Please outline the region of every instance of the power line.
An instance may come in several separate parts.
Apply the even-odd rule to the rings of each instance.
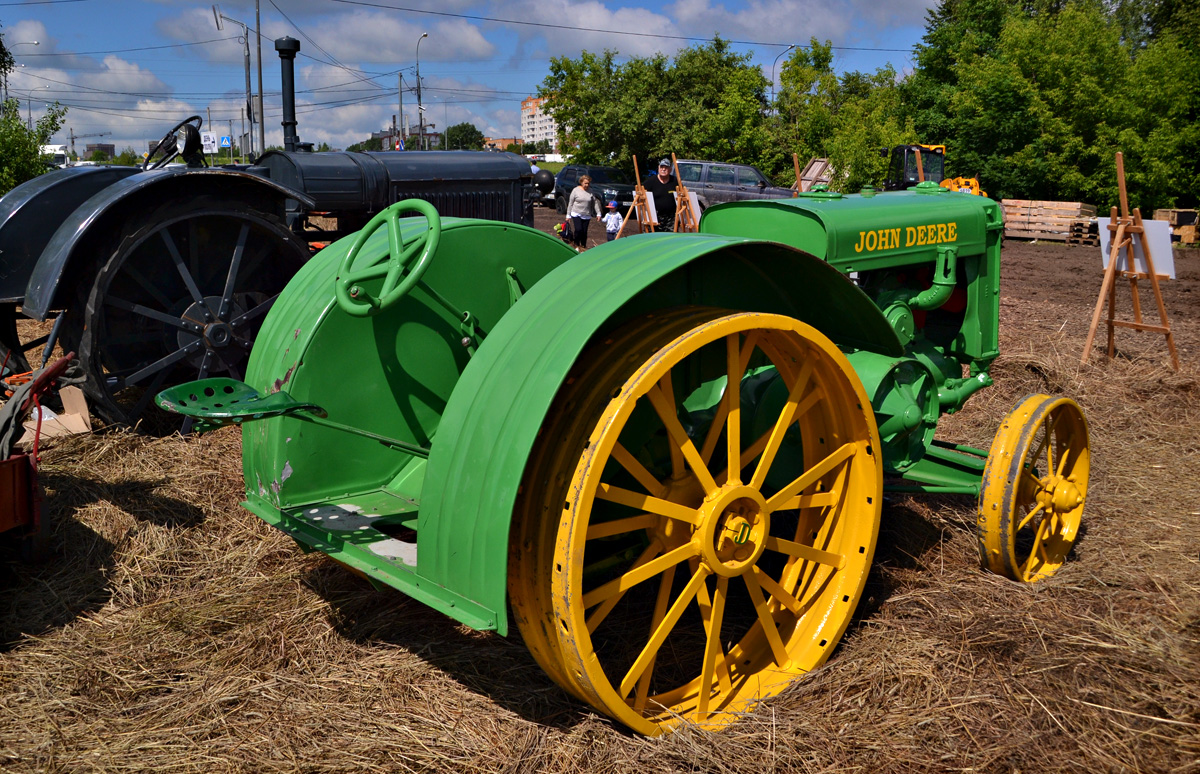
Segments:
[[[227,37],[195,42],[113,50],[73,52],[30,53],[21,55],[22,58],[33,57],[58,57],[121,53],[194,46],[212,43],[238,39],[238,36]],[[63,2],[72,1],[85,1],[83,0],[62,0]]]
[[[602,33],[607,34],[698,42],[709,42],[711,38],[591,28],[471,15],[395,6],[358,0],[332,0],[333,2],[391,10],[479,21],[571,31]],[[864,47],[831,46],[835,50],[909,53],[909,49],[899,49]],[[729,40],[730,44],[764,46],[786,46],[790,44],[757,41]],[[809,48],[805,44],[796,48]]]

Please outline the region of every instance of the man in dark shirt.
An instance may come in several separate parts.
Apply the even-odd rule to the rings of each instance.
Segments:
[[[674,194],[678,184],[676,177],[670,173],[671,164],[669,159],[664,158],[659,162],[657,175],[648,178],[644,185],[647,192],[653,196],[658,222],[658,231],[673,231],[676,209],[676,202]]]

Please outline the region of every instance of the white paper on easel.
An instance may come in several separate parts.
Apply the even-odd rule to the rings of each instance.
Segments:
[[[698,227],[698,223],[701,211],[697,194],[693,191],[689,189],[687,193],[688,199],[691,205],[691,212],[695,215],[696,221],[695,227]],[[672,192],[676,200],[677,204],[679,199],[677,190]],[[682,212],[682,208],[677,206],[677,213]]]
[[[1171,280],[1176,278],[1171,241],[1171,229],[1168,221],[1143,220],[1144,237],[1150,248],[1156,271],[1159,275],[1167,275]],[[1114,232],[1109,231],[1110,218],[1097,218],[1097,222],[1102,256],[1102,266],[1107,269],[1110,253],[1110,239]],[[1135,254],[1135,271],[1149,274],[1142,243],[1140,239],[1134,238],[1133,243]],[[1128,256],[1126,250],[1122,249],[1118,256],[1117,270],[1122,271],[1130,270],[1127,266]]]
[[[646,214],[649,221],[653,223],[658,223],[658,218],[655,207],[653,195],[648,191],[645,198],[646,210]]]

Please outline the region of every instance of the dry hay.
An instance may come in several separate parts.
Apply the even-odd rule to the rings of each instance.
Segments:
[[[43,466],[56,555],[46,567],[25,568],[4,553],[0,589],[0,771],[355,771],[799,771],[1200,771],[1200,498],[1194,474],[1200,441],[1197,373],[1165,371],[1161,351],[1080,367],[1078,330],[1028,341],[1009,311],[995,385],[946,422],[942,437],[986,447],[1002,415],[1028,392],[1052,391],[1077,397],[1089,417],[1094,455],[1091,494],[1076,555],[1055,578],[1022,587],[977,570],[971,498],[898,496],[888,499],[877,559],[856,618],[831,661],[787,693],[721,734],[684,731],[660,740],[637,738],[567,697],[542,674],[519,641],[469,630],[397,593],[374,591],[320,555],[303,555],[285,538],[240,509],[239,436],[224,430],[199,439],[148,439],[116,432],[63,442],[46,453]]]

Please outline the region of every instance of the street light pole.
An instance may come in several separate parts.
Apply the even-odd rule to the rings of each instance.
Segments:
[[[425,31],[418,39],[416,46],[416,66],[417,94],[419,121],[419,146],[426,150],[428,149],[425,142],[424,135],[424,128],[422,98],[421,93],[421,81],[419,69],[419,48],[421,40],[429,36]]]
[[[775,67],[778,61],[778,59],[788,52],[796,47],[795,44],[790,44],[787,48],[776,57],[773,63],[772,70],[771,85],[772,83],[772,94],[771,99],[772,105],[774,105],[775,99]]]
[[[222,19],[238,25],[242,28],[242,38],[244,45],[245,90],[247,107],[251,107],[252,94],[251,90],[250,57],[248,30],[247,25],[221,13],[217,4],[212,5],[218,31],[223,30]],[[251,125],[253,131],[253,114],[251,114]],[[253,154],[253,140],[249,151]]]
[[[261,47],[261,29],[259,0],[255,0],[256,39],[257,61],[258,91],[258,113],[257,117],[259,129],[259,146],[260,153],[265,153],[266,149],[265,140],[265,108],[264,103]],[[252,106],[252,115],[251,120],[253,125],[254,118]]]
[[[20,45],[32,45],[36,46],[41,44],[38,40],[26,41],[13,43],[9,48],[10,51]],[[4,73],[3,84],[4,99],[7,100],[9,96],[7,71]]]

